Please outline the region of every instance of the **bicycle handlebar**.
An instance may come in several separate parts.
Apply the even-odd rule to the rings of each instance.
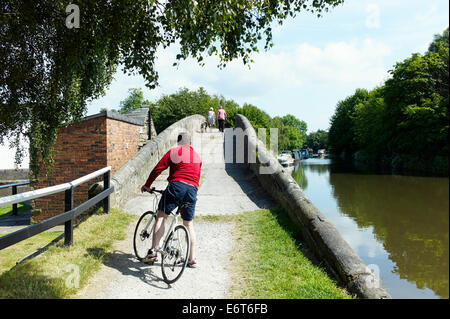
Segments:
[[[164,190],[158,190],[154,188],[156,187],[152,187],[150,190],[150,191],[145,190],[145,192],[147,192],[151,194],[155,192],[158,193],[163,194]]]
[[[164,190],[158,190],[154,188],[156,187],[153,187],[149,190],[151,191],[145,190],[144,191],[149,193],[152,194],[156,192],[157,193],[163,194],[164,192]],[[179,206],[177,212],[177,214],[180,210],[181,209],[189,207],[192,204],[190,203],[184,203],[180,205]]]

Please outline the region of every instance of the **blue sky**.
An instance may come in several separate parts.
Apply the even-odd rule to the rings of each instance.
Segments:
[[[178,52],[176,46],[159,51],[156,67],[159,73],[159,86],[153,90],[146,89],[143,77],[125,75],[119,70],[103,97],[88,103],[88,115],[98,113],[101,108],[118,108],[120,101],[127,98],[129,88],[142,88],[146,99],[154,102],[164,94],[171,94],[183,87],[193,90],[204,87],[209,94],[219,94],[240,104],[250,103],[259,107],[272,116],[292,114],[307,123],[309,132],[328,128],[337,102],[352,94],[356,88],[370,89],[382,84],[395,64],[409,57],[415,52],[424,53],[434,36],[449,26],[449,5],[447,0],[345,0],[344,4],[317,18],[309,13],[300,13],[293,19],[289,19],[281,26],[274,26],[274,47],[268,51],[262,51],[252,56],[255,61],[250,69],[240,61],[233,61],[224,69],[217,69],[217,57],[207,57],[205,67],[200,67],[192,58],[182,62],[178,68],[172,66]],[[0,144],[0,168],[13,168],[14,151]],[[22,167],[29,167],[26,159]]]
[[[207,57],[205,67],[200,67],[193,59],[182,61],[178,68],[172,66],[177,52],[176,46],[164,51],[160,50],[156,65],[160,78],[160,86],[153,91],[145,88],[143,79],[139,76],[126,76],[119,71],[105,96],[89,104],[89,114],[98,113],[101,107],[118,108],[120,101],[127,97],[129,88],[139,87],[144,89],[144,97],[154,102],[163,94],[172,94],[183,86],[193,90],[203,87],[211,94],[220,94],[239,103],[250,103],[259,107],[272,116],[279,115],[292,114],[307,123],[309,132],[319,129],[328,129],[330,118],[333,114],[337,102],[352,94],[359,87],[370,89],[383,83],[388,76],[389,69],[415,52],[424,53],[435,34],[442,33],[449,23],[449,3],[444,0],[425,1],[407,0],[345,0],[343,4],[318,18],[309,13],[301,13],[295,18],[287,20],[282,26],[276,25],[274,29],[274,47],[268,51],[262,51],[253,55],[254,62],[250,70],[239,61],[234,61],[222,70],[217,68],[217,57]]]

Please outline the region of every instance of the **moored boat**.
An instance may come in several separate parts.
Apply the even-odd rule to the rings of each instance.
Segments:
[[[282,166],[290,166],[294,165],[294,159],[291,152],[289,151],[283,151],[279,156],[278,154],[277,158],[279,162]]]

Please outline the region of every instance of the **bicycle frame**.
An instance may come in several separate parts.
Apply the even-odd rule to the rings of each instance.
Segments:
[[[176,225],[179,224],[179,220],[180,214],[179,215],[180,208],[178,207],[176,212],[174,213],[169,214],[168,217],[170,216],[174,216],[173,220],[172,220],[167,232],[166,231],[166,235],[161,238],[157,245],[156,250],[157,252],[164,253],[164,252],[161,245],[160,244],[162,239],[163,244],[167,241],[168,237],[174,230]],[[158,212],[156,208],[157,208],[157,204],[155,204],[156,200],[158,196],[159,195],[155,194],[154,203],[154,210],[156,215]],[[149,225],[152,221],[152,219],[150,219],[144,229],[144,230],[148,230]],[[153,236],[154,229],[156,222],[152,227],[151,232],[147,232]]]
[[[155,235],[156,223],[158,219],[156,214],[159,212],[156,204],[159,197],[158,194],[163,194],[164,190],[157,190],[153,188],[147,192],[155,195],[154,200],[154,207],[153,211],[148,211],[143,214],[136,225],[133,244],[136,256],[142,262],[147,254],[151,242],[156,251],[161,254],[162,259],[161,264],[162,274],[165,282],[169,284],[173,283],[179,279],[188,263],[190,251],[190,237],[189,230],[179,222],[183,208],[189,207],[190,203],[179,203],[176,212],[171,212],[166,216],[165,212],[158,221],[163,223],[164,233],[158,242],[152,242]],[[145,263],[153,264],[155,259],[152,257]],[[167,221],[167,216],[174,217]],[[161,227],[159,232],[163,231]],[[139,250],[143,248],[144,252]],[[149,220],[145,221],[148,216]],[[143,230],[140,226],[144,226]],[[142,248],[138,248],[141,244]],[[163,202],[164,206],[167,203]]]

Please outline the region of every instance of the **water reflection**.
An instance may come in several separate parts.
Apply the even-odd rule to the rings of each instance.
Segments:
[[[293,170],[292,175],[295,180],[299,185],[302,189],[306,189],[308,185],[308,183],[305,173],[304,175],[304,170],[303,166],[299,165],[296,165]]]
[[[307,160],[294,170],[293,176],[311,200],[333,223],[366,263],[376,263],[381,267],[383,284],[395,298],[408,298],[449,297],[449,242],[448,233],[449,187],[448,178],[436,178],[352,173],[347,170],[343,171],[326,160]]]

